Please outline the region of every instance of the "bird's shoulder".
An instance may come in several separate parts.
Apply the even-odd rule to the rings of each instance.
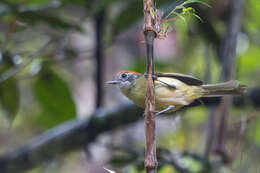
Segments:
[[[188,75],[177,73],[159,73],[155,74],[160,78],[161,77],[165,77],[177,79],[186,84],[191,85],[199,86],[203,84],[203,82],[197,78],[190,75]]]

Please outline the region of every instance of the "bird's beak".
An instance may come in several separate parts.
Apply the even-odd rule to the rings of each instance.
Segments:
[[[113,81],[108,81],[105,83],[110,84],[115,84],[113,85],[118,84],[121,82],[119,81],[115,81],[117,80]]]

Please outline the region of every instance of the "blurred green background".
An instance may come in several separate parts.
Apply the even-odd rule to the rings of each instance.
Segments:
[[[121,70],[132,70],[144,72],[145,68],[145,48],[142,30],[143,26],[143,5],[141,0],[12,0],[0,0],[0,7],[0,154],[20,146],[39,134],[68,120],[79,118],[86,118],[98,108],[107,108],[115,106],[122,102],[130,102],[120,93],[118,88],[105,85],[105,81],[113,79],[116,73]],[[218,167],[219,157],[212,154],[208,163],[201,158],[205,149],[205,140],[208,130],[207,123],[211,108],[203,106],[193,107],[177,113],[173,116],[159,116],[157,123],[157,143],[162,153],[168,151],[175,152],[179,162],[193,172],[212,172],[217,171],[222,173],[241,172],[255,173],[260,172],[260,119],[258,119],[260,102],[260,5],[259,0],[246,0],[242,23],[241,31],[238,35],[236,79],[250,87],[250,91],[242,103],[238,97],[231,110],[226,143],[227,149],[232,155],[232,163],[226,166]],[[208,0],[209,7],[197,4],[193,6],[202,21],[190,16],[185,16],[186,22],[182,20],[176,21],[165,39],[155,40],[156,72],[176,72],[193,75],[209,84],[219,82],[222,66],[218,53],[221,42],[225,35],[226,26],[231,7],[231,0]],[[51,173],[68,172],[81,173],[92,172],[99,173],[106,172],[102,167],[107,167],[120,172],[142,172],[144,152],[144,124],[142,120],[133,125],[118,129],[112,133],[102,135],[89,149],[91,157],[87,155],[82,151],[72,152],[61,157],[53,158],[45,163],[27,172],[32,173]],[[163,11],[181,1],[169,0],[158,0],[156,6]],[[159,161],[159,173],[166,173],[177,172],[172,166]]]

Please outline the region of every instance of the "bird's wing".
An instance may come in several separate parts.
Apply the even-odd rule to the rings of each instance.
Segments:
[[[112,173],[116,173],[116,172],[111,170],[104,167],[102,168],[105,169],[107,172]]]
[[[194,85],[199,86],[203,84],[204,83],[200,80],[192,76],[188,75],[186,75],[178,73],[157,73],[156,75],[159,77],[166,77],[175,78],[189,85]]]

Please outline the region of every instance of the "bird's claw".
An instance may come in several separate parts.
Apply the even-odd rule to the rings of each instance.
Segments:
[[[160,111],[154,111],[152,112],[156,115],[154,116],[157,116],[166,112],[174,109],[176,107],[172,105],[171,105],[166,108]],[[145,110],[142,115],[145,116]]]
[[[172,105],[171,105],[166,108],[160,111],[155,114],[157,116],[166,112],[174,109],[176,107]]]

